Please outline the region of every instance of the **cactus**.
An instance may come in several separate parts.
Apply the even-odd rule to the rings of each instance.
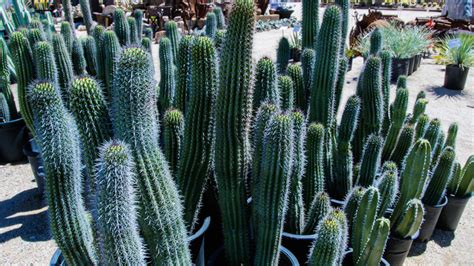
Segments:
[[[186,239],[186,231],[182,216],[182,207],[180,201],[180,197],[170,174],[168,165],[158,143],[158,126],[156,104],[156,91],[153,81],[149,53],[140,48],[132,47],[124,50],[118,60],[112,90],[112,119],[115,136],[129,144],[136,168],[136,178],[139,212],[139,226],[154,263],[164,265],[190,265],[191,261]]]
[[[253,36],[255,21],[253,0],[237,0],[230,15],[224,48],[221,53],[221,58],[219,72],[220,77],[216,105],[216,121],[215,132],[216,140],[214,156],[216,181],[219,194],[219,203],[223,219],[224,243],[227,256],[231,265],[237,265],[241,263],[249,263],[250,250],[247,224],[246,195],[245,181],[247,177],[249,158],[249,142],[248,135],[252,112],[252,54]]]
[[[144,36],[150,38],[150,40],[154,40],[155,38],[154,39],[154,34],[153,29],[149,28],[144,28],[146,29],[143,29]]]
[[[425,114],[421,114],[416,124],[415,133],[415,139],[417,140],[423,137],[425,133],[430,121],[429,117]]]
[[[378,218],[375,222],[372,228],[369,239],[364,249],[358,258],[354,257],[354,265],[361,265],[359,266],[368,265],[379,265],[383,254],[390,230],[390,221],[385,218]]]
[[[340,7],[341,11],[342,26],[341,29],[341,40],[340,51],[341,57],[345,57],[344,54],[346,50],[348,33],[349,33],[349,23],[350,19],[349,16],[349,12],[351,5],[351,4],[350,0],[336,0],[335,3],[336,4]]]
[[[40,147],[46,176],[46,196],[49,208],[51,231],[66,261],[70,265],[82,264],[91,265],[96,263],[93,245],[92,232],[81,197],[81,160],[80,147],[76,125],[64,106],[59,95],[59,90],[54,84],[47,82],[41,82],[30,85],[28,97],[33,111],[36,131],[36,139]]]
[[[104,34],[103,47],[104,45],[105,63],[104,73],[105,79],[105,83],[107,90],[107,94],[109,97],[109,101],[112,94],[113,80],[117,64],[117,60],[121,52],[121,49],[119,41],[114,31],[107,30]]]
[[[152,45],[151,40],[147,37],[143,37],[141,40],[141,44],[143,49],[144,49],[152,55],[153,54],[152,51]]]
[[[303,80],[303,74],[301,66],[294,64],[293,64],[288,67],[287,72],[288,75],[291,79],[293,83],[295,103],[296,107],[300,110],[304,110],[306,101],[307,101],[306,96]]]
[[[365,192],[361,199],[358,207],[353,218],[352,225],[352,237],[351,241],[353,250],[353,256],[355,261],[358,261],[367,245],[370,239],[371,233],[377,216],[379,200],[379,192],[377,188],[373,187],[369,187]]]
[[[36,43],[44,41],[47,41],[46,37],[44,33],[41,29],[35,28],[33,28],[28,31],[28,35],[27,37],[31,47],[34,47]]]
[[[186,127],[184,133],[184,139],[177,177],[180,190],[184,196],[184,220],[191,229],[196,221],[202,196],[211,168],[212,150],[214,139],[214,118],[213,114],[217,84],[217,67],[216,56],[212,41],[206,37],[198,37],[193,43],[191,48],[192,56],[191,84],[192,90],[186,115]],[[196,158],[196,154],[199,154],[199,158]]]
[[[431,206],[435,206],[439,204],[442,200],[445,194],[445,190],[450,180],[452,175],[455,158],[455,152],[453,148],[448,146],[443,150],[437,163],[434,169],[433,173],[424,193],[422,200],[424,204]]]
[[[406,117],[406,113],[408,105],[408,89],[402,88],[397,90],[395,100],[393,104],[393,109],[391,113],[391,122],[385,140],[382,153],[382,160],[385,161],[389,158],[396,145],[397,140],[399,136]]]
[[[86,62],[86,69],[89,75],[94,76],[98,75],[97,74],[98,63],[97,62],[97,49],[95,41],[93,37],[89,36],[82,39],[81,38],[81,42],[83,46],[84,55]]]
[[[318,35],[320,25],[319,24],[319,8],[320,0],[303,0],[302,15],[303,19],[302,26],[302,44],[303,48],[307,48],[314,49],[316,48],[316,39]]]
[[[3,92],[0,92],[0,123],[5,123],[10,121],[11,119],[11,117],[8,103],[5,96]]]
[[[463,166],[462,172],[459,179],[459,182],[457,182],[456,191],[455,189],[454,195],[457,197],[465,197],[469,195],[470,194],[472,194],[474,185],[474,155],[471,155],[467,160],[464,167]]]
[[[177,24],[176,22],[171,20],[165,23],[164,28],[166,33],[166,37],[170,40],[172,53],[173,62],[177,62],[177,56],[179,44],[181,37],[180,33],[179,33]]]
[[[62,6],[64,13],[64,19],[69,25],[70,26],[72,35],[75,36],[75,27],[73,13],[73,9],[71,4],[71,0],[61,0]]]
[[[365,193],[366,190],[367,189],[359,186],[355,186],[346,197],[343,208],[345,213],[346,213],[349,226],[352,227],[352,226],[357,209],[360,204],[360,202]]]
[[[315,50],[311,49],[305,49],[302,51],[301,58],[301,65],[303,73],[304,90],[305,94],[304,94],[306,99],[302,108],[303,111],[306,112],[308,108],[308,99],[310,94],[310,90],[312,86],[312,77],[314,72],[315,54]]]
[[[369,54],[373,56],[377,56],[381,51],[383,46],[383,38],[382,33],[376,26],[375,29],[371,32],[370,37],[370,49]]]
[[[339,208],[334,208],[336,209],[332,209],[328,214],[328,218],[329,217],[336,219],[341,227],[341,236],[340,249],[341,251],[345,251],[347,249],[347,245],[349,233],[348,228],[347,219],[346,215],[343,210]],[[339,252],[337,261],[338,261],[339,266],[341,264],[343,259],[344,259],[344,253],[340,252]]]
[[[441,123],[438,118],[433,118],[430,122],[423,137],[425,139],[429,141],[431,148],[432,154],[432,158],[434,158],[434,153],[437,148],[439,139],[441,135]]]
[[[345,76],[347,71],[348,65],[348,60],[345,56],[341,56],[339,63],[338,76],[335,87],[335,96],[334,111],[336,115],[338,111],[339,110],[340,102],[345,82]]]
[[[105,57],[105,51],[106,47],[104,45],[104,36],[105,28],[101,25],[96,25],[93,30],[93,34],[92,34],[96,44],[96,48],[97,54],[96,52],[97,62],[97,79],[101,81],[105,84],[105,67],[106,69],[105,62],[106,64]],[[107,93],[107,90],[103,92]],[[107,99],[107,97],[109,96],[105,95]]]
[[[74,74],[79,76],[84,74],[85,72],[87,63],[84,55],[84,51],[82,43],[79,39],[75,38],[73,41],[73,46],[71,55],[73,66]]]
[[[456,141],[458,129],[458,125],[456,122],[452,122],[454,123],[451,123],[449,128],[448,130],[448,134],[446,140],[444,144],[444,147],[451,147],[456,148]]]
[[[216,50],[216,53],[219,55],[222,49],[224,42],[226,34],[226,31],[224,30],[218,30],[214,39],[215,46]]]
[[[336,6],[331,6],[326,9],[316,45],[316,54],[318,55],[315,60],[313,78],[313,82],[311,90],[311,95],[318,95],[315,97],[311,98],[309,114],[309,121],[322,123],[325,127],[329,127],[333,125],[334,117],[335,87],[338,73],[339,61],[339,51],[341,39],[341,10]]]
[[[172,45],[170,39],[163,37],[160,41],[159,53],[160,65],[160,75],[161,79],[159,85],[159,96],[158,107],[159,113],[163,114],[167,109],[173,105],[175,94],[176,85],[175,82],[174,67],[172,49]]]
[[[256,67],[255,82],[255,88],[253,102],[253,107],[256,111],[264,101],[275,104],[276,106],[280,106],[280,93],[278,85],[277,87],[277,82],[276,69],[274,64],[269,57],[262,57],[258,62]]]
[[[381,177],[377,181],[375,185],[378,189],[380,194],[380,200],[378,212],[376,217],[381,217],[384,215],[388,208],[392,206],[395,202],[398,191],[399,182],[398,181],[398,169],[395,163],[389,161],[384,164],[384,168],[393,168],[391,169],[387,169],[383,172]]]
[[[56,65],[53,50],[53,48],[50,43],[46,42],[47,41],[43,41],[37,43],[34,48],[34,52],[33,53],[36,66],[36,77],[41,80],[45,80],[53,82],[56,85],[58,81],[58,77]]]
[[[342,253],[346,250],[341,249],[341,243],[343,240],[343,232],[342,227],[339,221],[335,218],[328,216],[322,221],[318,227],[317,232],[317,236],[309,255],[309,265],[314,266],[337,265],[339,258],[342,257]]]
[[[142,10],[140,9],[135,9],[133,12],[133,16],[135,19],[136,23],[137,41],[140,42],[142,41],[143,31],[143,17],[144,15]],[[153,38],[149,38],[149,36],[145,36],[148,37],[151,42],[151,40]]]
[[[182,112],[178,110],[174,109],[169,109],[164,113],[163,120],[163,124],[164,154],[169,164],[171,173],[175,177],[177,174],[178,164],[180,160],[180,152],[183,146],[184,122],[184,118]]]
[[[402,75],[398,77],[396,86],[397,88],[397,90],[402,88],[406,89],[407,87],[407,76],[403,75]]]
[[[176,76],[176,88],[175,107],[183,112],[183,114],[186,114],[186,108],[189,98],[191,90],[191,75],[188,74],[191,73],[191,47],[193,40],[192,36],[187,35],[182,38],[179,44],[179,50],[177,58],[176,67],[177,71]]]
[[[286,110],[290,111],[293,109],[295,100],[294,97],[295,93],[294,92],[294,85],[292,79],[288,76],[279,76],[278,79],[278,91],[280,92],[281,108],[282,110],[286,111]]]
[[[400,189],[398,201],[390,218],[393,227],[404,211],[407,203],[412,199],[420,199],[428,177],[429,168],[431,161],[431,147],[428,141],[424,139],[419,139],[412,147],[410,151],[404,160],[400,178]]]
[[[89,0],[80,0],[79,2],[82,15],[84,23],[86,27],[87,32],[90,36],[92,33],[92,32],[95,22],[93,21],[90,7]]]
[[[400,238],[407,238],[413,236],[419,229],[423,221],[424,211],[423,205],[419,199],[412,199],[406,203],[404,207],[404,211],[392,226],[392,230],[394,235]]]
[[[260,165],[260,176],[255,178],[260,178],[259,184],[255,191],[260,195],[256,199],[255,206],[253,209],[253,214],[256,218],[257,224],[255,225],[256,233],[256,247],[254,265],[276,265],[279,260],[279,249],[287,205],[288,194],[293,164],[293,122],[290,114],[281,114],[275,116],[269,123],[264,133],[262,153],[262,162]],[[275,221],[269,224],[269,220]]]
[[[8,47],[6,43],[0,40],[0,91],[5,99],[6,106],[9,107],[2,113],[5,114],[7,110],[11,117],[15,118],[17,114],[17,111],[15,103],[13,94],[11,90],[10,80],[9,59],[9,52]]]
[[[141,265],[145,264],[145,254],[143,244],[138,231],[134,192],[134,169],[132,161],[132,156],[126,144],[119,141],[108,141],[100,148],[98,164],[96,168],[97,184],[97,199],[98,223],[103,241],[104,255],[106,263],[111,265],[115,264],[124,265],[128,264],[135,265]]]
[[[381,158],[383,143],[383,138],[379,136],[371,134],[373,135],[369,135],[365,143],[364,149],[362,153],[361,163],[360,168],[359,175],[356,183],[361,186],[366,187],[373,185],[379,168],[381,163]]]
[[[307,162],[306,167],[305,174],[303,178],[303,197],[305,206],[309,206],[309,205],[313,200],[315,194],[324,190],[324,152],[323,148],[324,144],[325,130],[324,126],[321,124],[311,123],[308,128],[307,134],[306,147],[306,154]]]
[[[54,33],[52,37],[52,42],[53,48],[55,55],[56,64],[58,73],[58,84],[61,90],[61,94],[66,105],[68,104],[69,91],[70,89],[73,77],[73,68],[70,55],[69,54],[66,46],[62,36],[59,34]]]
[[[215,14],[211,12],[209,12],[206,17],[206,23],[205,28],[206,34],[209,38],[214,39],[215,36],[217,31],[217,19]]]
[[[127,18],[126,17],[125,13],[122,9],[118,8],[117,8],[114,13],[114,30],[119,41],[120,45],[125,46],[130,44],[130,30]]]
[[[278,73],[282,75],[286,73],[288,64],[291,56],[290,53],[290,44],[288,38],[284,37],[282,37],[279,42],[278,44],[277,53],[277,57],[276,62]]]
[[[438,161],[439,158],[444,146],[445,140],[445,134],[441,129],[440,132],[439,137],[438,137],[436,146],[434,151],[432,151],[432,157],[431,168],[433,169]]]
[[[399,166],[401,166],[403,161],[414,141],[415,130],[412,125],[408,124],[402,129],[396,145],[389,159],[394,162]]]
[[[129,40],[130,44],[138,44],[139,42],[136,20],[132,17],[128,17],[127,20],[128,25],[129,29]]]
[[[412,124],[416,124],[418,121],[421,115],[423,115],[425,111],[428,101],[425,99],[418,99],[415,104],[412,116],[409,122],[410,123]]]
[[[216,17],[217,27],[218,31],[219,30],[225,29],[226,25],[225,24],[225,18],[222,9],[219,7],[217,6],[212,9],[214,10],[212,10]]]
[[[60,28],[60,32],[64,39],[64,41],[68,50],[69,54],[72,54],[73,48],[74,35],[70,25],[67,21],[65,21],[61,23]]]
[[[296,234],[302,234],[303,232],[305,223],[303,195],[303,189],[302,180],[304,173],[306,160],[306,156],[304,147],[306,135],[306,120],[304,115],[301,111],[296,111],[291,114],[293,121],[294,142],[294,147],[293,170],[291,174],[288,205],[287,217],[285,225],[285,232]]]
[[[308,209],[307,214],[304,230],[303,232],[307,235],[316,233],[317,226],[323,219],[331,210],[330,201],[329,195],[325,192],[318,192],[315,196]],[[291,208],[291,206],[288,207]]]
[[[449,195],[454,195],[457,189],[459,183],[462,176],[462,168],[460,163],[456,160],[453,164],[452,175],[452,177],[448,184],[446,190],[447,188],[446,193]]]
[[[382,132],[387,132],[389,127],[391,118],[389,113],[390,97],[391,76],[392,68],[391,70],[392,62],[392,57],[390,51],[381,51],[379,54],[382,64],[382,91],[384,107],[383,110],[384,115],[383,122],[383,127]]]

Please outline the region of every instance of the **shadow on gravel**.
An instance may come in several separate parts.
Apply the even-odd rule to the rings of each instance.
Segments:
[[[421,255],[426,251],[427,247],[427,243],[418,243],[414,241],[408,255],[408,257],[417,256]]]
[[[462,90],[453,90],[447,89],[443,87],[435,86],[436,87],[431,87],[427,89],[427,92],[431,93],[433,95],[437,96],[436,99],[447,97],[448,98],[452,98],[457,99],[466,96],[466,93]]]
[[[40,212],[30,213],[26,213],[45,208],[45,202],[36,188],[34,188],[22,192],[9,199],[0,202],[0,233],[0,244],[4,243],[16,237],[20,237],[25,241],[31,242],[44,241],[51,239],[49,231],[47,212],[46,209]],[[7,227],[12,227],[11,229]]]
[[[439,230],[436,229],[430,241],[433,241],[441,247],[446,247],[450,246],[452,241],[454,238],[454,232],[445,231]],[[407,257],[418,256],[422,254],[426,251],[427,247],[427,243],[418,243],[414,241]]]

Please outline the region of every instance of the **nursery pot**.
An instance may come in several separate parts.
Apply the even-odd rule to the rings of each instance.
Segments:
[[[300,264],[294,255],[286,248],[282,246],[280,246],[280,259],[278,265],[283,266],[299,266]],[[226,265],[228,264],[225,258],[224,249],[224,247],[221,247],[212,254],[209,260],[207,265],[210,266],[219,266]]]
[[[408,59],[409,64],[408,65],[408,73],[406,74],[411,75],[414,71],[416,62],[415,64],[415,58],[414,56]]]
[[[435,206],[431,206],[424,204],[425,213],[424,214],[424,221],[420,228],[420,232],[418,237],[415,242],[420,242],[424,243],[430,240],[436,226],[436,224],[443,208],[446,204],[447,204],[448,200],[446,196],[444,196],[442,202],[439,204]]]
[[[294,11],[294,10],[281,9],[277,9],[276,14],[278,14],[280,19],[289,19]]]
[[[353,251],[354,250],[350,249],[344,253],[344,257],[342,263],[343,266],[352,266],[354,265],[353,260]],[[378,264],[381,266],[390,266],[390,264],[383,258],[382,258],[380,263]]]
[[[39,192],[40,192],[42,196],[44,192],[45,181],[44,174],[42,174],[43,170],[42,168],[43,164],[42,158],[37,145],[34,139],[30,139],[23,147],[23,152],[26,157],[27,155],[27,158],[29,162],[36,181]]]
[[[409,63],[409,59],[394,58],[393,60],[392,58],[392,69],[391,82],[397,82],[399,76],[406,75],[408,74]]]
[[[445,78],[444,83],[444,87],[448,89],[455,90],[463,90],[465,86],[467,79],[469,68],[467,67],[461,68],[456,65],[447,65],[446,68]]]
[[[451,231],[455,231],[457,227],[462,215],[465,208],[471,196],[470,194],[466,197],[459,198],[452,195],[447,195],[448,202],[442,210],[439,218],[436,227],[442,230]]]
[[[316,234],[308,235],[299,235],[283,232],[282,235],[282,246],[286,247],[290,252],[292,252],[299,262],[299,263],[304,265],[307,262],[310,249],[316,239]]]
[[[419,68],[421,64],[421,60],[422,58],[421,54],[417,54],[415,57],[415,66],[414,71],[415,71]]]
[[[20,161],[24,161],[26,159],[23,153],[22,148],[24,143],[23,139],[25,127],[25,123],[23,119],[19,118],[8,122],[0,123],[0,163],[11,163]]]
[[[383,257],[384,257],[387,262],[391,265],[396,266],[402,266],[408,254],[413,242],[413,240],[417,238],[419,234],[418,230],[412,237],[404,238],[402,239],[392,235],[389,235]]]

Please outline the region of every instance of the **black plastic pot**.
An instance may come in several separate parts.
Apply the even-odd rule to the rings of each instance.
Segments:
[[[452,195],[447,195],[448,202],[442,210],[439,218],[436,227],[442,230],[449,231],[455,231],[462,216],[464,210],[468,202],[471,197],[471,195],[461,198],[455,197]]]
[[[275,13],[278,14],[280,19],[289,19],[294,11],[295,10],[283,9],[277,9]]]
[[[403,59],[396,58],[392,59],[392,69],[391,82],[393,83],[397,82],[399,76],[406,75],[408,75],[408,69],[410,64],[409,63],[409,59]]]
[[[20,118],[8,122],[0,123],[0,163],[11,163],[15,162],[24,161],[26,158],[22,151],[23,146],[24,142],[24,138],[26,129],[24,119]]]
[[[463,90],[465,87],[469,71],[468,67],[461,68],[456,65],[447,65],[446,68],[445,78],[444,83],[444,87],[448,89],[455,90]]]
[[[301,56],[301,49],[297,48],[292,48],[291,51],[291,57],[293,60],[293,62],[300,62]]]
[[[345,266],[352,266],[354,265],[353,260],[353,251],[354,250],[350,249],[348,251],[344,253],[344,258],[342,262],[342,265]],[[380,264],[378,265],[383,266],[390,266],[390,264],[383,258],[382,257]]]
[[[411,75],[414,71],[416,62],[415,61],[415,57],[412,57],[408,59],[409,64],[408,65],[408,73],[406,74]]]
[[[316,234],[310,235],[299,235],[283,232],[282,237],[282,245],[292,252],[299,262],[301,264],[306,264],[308,258],[309,252],[316,238]]]
[[[390,235],[389,236],[383,256],[388,263],[393,266],[402,266],[408,254],[413,242],[413,240],[417,238],[419,234],[419,230],[417,233],[410,238],[401,239],[397,237]]]
[[[280,259],[278,265],[281,266],[299,266],[300,264],[295,256],[286,248],[282,246],[280,246]],[[225,258],[224,253],[224,247],[221,247],[212,254],[208,262],[207,266],[219,266],[226,265],[228,264]]]
[[[415,56],[415,71],[420,67],[421,63],[422,56],[423,55],[419,54]]]
[[[36,181],[39,192],[43,195],[45,186],[45,180],[43,172],[42,174],[43,168],[42,170],[43,163],[41,155],[39,151],[39,149],[34,139],[30,139],[23,147],[23,152],[25,156],[26,156],[29,162]]]
[[[424,243],[430,240],[435,228],[438,221],[438,219],[444,206],[447,204],[448,200],[446,196],[442,200],[441,204],[435,206],[431,206],[424,204],[424,221],[420,228],[420,233],[418,237],[415,241]]]

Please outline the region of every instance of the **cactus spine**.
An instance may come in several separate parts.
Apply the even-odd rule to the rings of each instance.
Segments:
[[[132,17],[128,17],[127,19],[127,23],[129,28],[129,40],[130,44],[138,44],[138,37],[136,20]]]
[[[180,160],[180,152],[182,148],[184,129],[184,120],[182,112],[178,110],[174,109],[168,109],[164,114],[163,120],[164,152],[165,157],[169,164],[172,175],[175,176],[177,175],[178,163]]]
[[[408,89],[402,88],[397,90],[395,100],[393,104],[393,108],[391,114],[391,121],[385,141],[383,148],[382,155],[382,160],[387,160],[391,154],[394,149],[402,127],[404,123],[406,117],[406,113],[408,105]]]
[[[423,221],[424,211],[423,205],[419,199],[413,199],[408,201],[404,207],[404,211],[392,226],[392,230],[396,236],[401,238],[405,238],[413,236],[419,229]]]
[[[403,161],[414,141],[415,130],[412,125],[408,124],[402,129],[396,145],[390,157],[390,160],[394,162],[399,166],[401,167]]]
[[[137,34],[138,42],[141,42],[142,41],[143,31],[143,11],[139,9],[135,9],[133,13],[133,17],[135,18],[136,24],[136,30]],[[151,37],[150,40],[151,42]]]
[[[370,239],[371,234],[375,221],[377,218],[378,207],[379,197],[379,192],[377,188],[373,187],[369,187],[365,192],[358,206],[354,217],[352,223],[352,237],[351,241],[353,249],[353,256],[355,261],[358,261],[367,245]]]
[[[113,79],[117,64],[117,60],[121,52],[121,49],[119,41],[114,31],[107,30],[104,34],[104,40],[103,40],[105,59],[105,69],[104,67],[105,84],[107,88],[107,94],[109,97],[112,95]]]
[[[82,43],[79,39],[75,38],[73,41],[73,46],[71,55],[73,66],[74,74],[80,76],[78,75],[83,75],[85,71],[87,63],[84,54],[84,50],[82,44]]]
[[[86,62],[86,69],[89,75],[93,76],[97,76],[97,49],[95,41],[93,37],[92,36],[88,36],[81,40],[83,47],[84,54]]]
[[[391,65],[392,67],[392,57],[389,51],[381,51],[379,54],[381,60],[382,66],[382,82],[383,108],[383,125],[382,132],[385,133],[387,132],[390,125],[390,121],[391,119],[389,111],[390,99],[391,74],[392,70]]]
[[[67,48],[69,53],[71,54],[72,52],[74,36],[72,29],[70,25],[67,21],[65,21],[61,23],[60,28],[60,32],[63,37]]]
[[[392,162],[388,162],[384,164],[384,169],[387,164],[392,165],[391,169],[387,169],[383,172],[381,177],[377,181],[375,186],[378,188],[380,195],[380,200],[378,212],[376,217],[381,217],[384,215],[388,208],[392,206],[395,202],[398,191],[399,182],[398,181],[398,172],[396,164]]]
[[[105,62],[106,64],[105,57],[105,53],[104,40],[104,36],[105,28],[101,25],[96,25],[93,30],[93,37],[95,41],[96,45],[96,49],[97,53],[96,52],[97,62],[97,78],[105,84]],[[104,90],[105,94],[108,92]]]
[[[343,232],[342,227],[339,221],[332,217],[328,216],[322,221],[318,227],[317,232],[317,237],[312,248],[311,249],[309,257],[309,265],[314,266],[337,265],[339,259],[344,251],[345,250],[341,250],[341,243],[343,240]]]
[[[86,27],[87,32],[90,36],[92,33],[92,32],[95,22],[93,21],[90,7],[89,0],[80,0],[79,3],[80,3],[80,7],[83,18],[84,23]]]
[[[164,27],[166,33],[166,37],[170,40],[171,44],[172,56],[173,62],[176,62],[177,60],[178,48],[181,37],[180,32],[179,34],[177,23],[174,21],[167,21]]]
[[[173,105],[175,94],[175,85],[174,67],[172,49],[172,44],[169,38],[163,37],[160,41],[159,55],[160,63],[160,67],[161,79],[159,85],[159,99],[158,110],[162,115],[167,109]]]
[[[345,76],[347,71],[348,65],[348,60],[345,56],[341,56],[339,63],[338,76],[335,87],[335,96],[334,111],[336,115],[339,109],[341,97],[342,95],[345,82]]]
[[[175,107],[183,112],[183,114],[186,114],[186,107],[189,97],[191,90],[191,75],[188,74],[191,73],[191,46],[193,41],[192,37],[187,35],[182,38],[179,44],[177,60],[176,65],[177,72],[176,77],[176,88]]]
[[[410,120],[410,123],[413,124],[417,123],[421,115],[423,115],[425,112],[426,106],[428,102],[426,99],[418,99],[415,104],[412,116]]]
[[[33,47],[34,47],[36,43],[43,41],[47,41],[46,37],[41,29],[35,28],[33,28],[28,31],[28,35],[27,37],[32,48]]]
[[[302,36],[302,44],[303,48],[315,49],[316,44],[315,43],[318,34],[319,28],[319,8],[320,0],[303,0],[303,6],[302,10],[303,12],[302,17],[303,15]]]
[[[16,107],[13,94],[11,90],[10,80],[9,59],[9,51],[6,42],[0,40],[0,91],[3,95],[8,108],[6,110],[11,115],[9,116],[15,117],[17,113]]]
[[[52,43],[55,55],[56,64],[58,73],[58,84],[61,90],[61,94],[67,106],[68,101],[67,100],[69,96],[69,92],[73,77],[73,69],[71,59],[64,41],[62,36],[58,34],[54,33],[52,37]]]
[[[417,140],[423,137],[426,131],[430,121],[429,117],[425,114],[422,114],[419,118],[416,124],[415,133],[415,139]]]
[[[455,122],[451,124],[448,130],[448,133],[444,147],[451,147],[456,148],[456,141],[458,129],[458,124]]]
[[[307,216],[304,229],[304,234],[308,235],[316,233],[317,226],[323,219],[331,210],[330,201],[329,195],[324,192],[318,192],[315,196],[307,212]],[[291,206],[288,207],[291,208]]]
[[[365,188],[359,186],[355,186],[346,197],[344,204],[344,212],[345,212],[347,216],[348,223],[352,228],[353,221],[356,214],[357,209],[364,194],[366,190]]]
[[[128,22],[125,13],[122,9],[118,8],[117,8],[114,13],[114,30],[118,39],[120,43],[120,45],[125,46],[130,44],[130,30]]]
[[[290,44],[288,38],[284,37],[282,37],[279,42],[277,50],[277,57],[276,61],[278,73],[282,75],[286,73],[287,68],[290,58]]]
[[[278,89],[280,93],[281,103],[281,109],[286,111],[286,110],[290,111],[293,109],[294,105],[294,87],[292,79],[288,76],[279,76],[278,79]]]
[[[383,138],[379,136],[375,135],[369,135],[366,141],[362,156],[359,174],[357,178],[357,184],[361,186],[366,187],[373,185],[381,162],[381,156],[383,144]]]
[[[375,222],[371,231],[370,237],[365,248],[357,259],[354,259],[354,264],[359,266],[368,265],[379,265],[383,254],[390,230],[390,221],[385,218],[378,218]]]
[[[70,26],[72,35],[75,36],[75,26],[73,18],[73,12],[71,2],[71,0],[61,0],[62,5],[64,13],[65,20],[69,25]]]
[[[145,264],[145,255],[142,241],[139,235],[137,222],[134,192],[134,171],[131,154],[126,144],[118,141],[109,141],[100,148],[98,164],[96,168],[97,184],[97,196],[98,222],[103,242],[105,259],[107,264],[132,265],[141,265]]]
[[[312,79],[314,71],[315,55],[315,50],[311,49],[304,49],[301,55],[301,65],[303,73],[304,91],[306,100],[304,102],[302,109],[305,112],[307,112],[308,106],[308,100],[310,93],[310,92],[312,85]]]
[[[217,19],[215,14],[210,12],[209,12],[206,17],[206,27],[205,25],[206,34],[209,38],[214,39],[215,36],[217,31]]]
[[[324,153],[323,151],[325,131],[324,126],[321,124],[311,123],[308,128],[306,144],[307,162],[305,173],[303,178],[303,182],[304,202],[307,207],[313,201],[314,195],[319,192],[324,191]]]
[[[430,121],[430,122],[423,137],[424,139],[428,140],[431,146],[432,155],[436,149],[438,145],[438,141],[441,133],[441,125],[440,121],[436,118],[435,118]]]
[[[262,57],[258,62],[256,67],[255,82],[255,88],[253,102],[253,107],[256,111],[260,107],[261,103],[265,101],[271,103],[275,104],[276,106],[280,106],[280,93],[277,84],[276,69],[274,64],[269,57]]]
[[[443,150],[437,163],[431,178],[427,186],[422,199],[423,203],[431,206],[435,206],[439,204],[442,200],[445,194],[445,190],[452,175],[455,158],[455,152],[453,148],[449,146]]]
[[[307,101],[306,96],[305,89],[304,91],[303,75],[301,66],[294,64],[293,64],[288,67],[287,72],[288,75],[291,79],[293,83],[294,95],[295,101],[294,99],[295,107],[300,110],[304,110],[306,101]]]
[[[370,55],[377,56],[382,49],[383,45],[383,43],[382,32],[376,27],[372,32],[370,36]]]
[[[45,80],[53,82],[55,84],[57,84],[58,80],[57,68],[56,67],[54,55],[52,46],[48,42],[42,41],[44,42],[39,42],[35,45],[33,54],[36,65],[36,77],[41,80]]]

